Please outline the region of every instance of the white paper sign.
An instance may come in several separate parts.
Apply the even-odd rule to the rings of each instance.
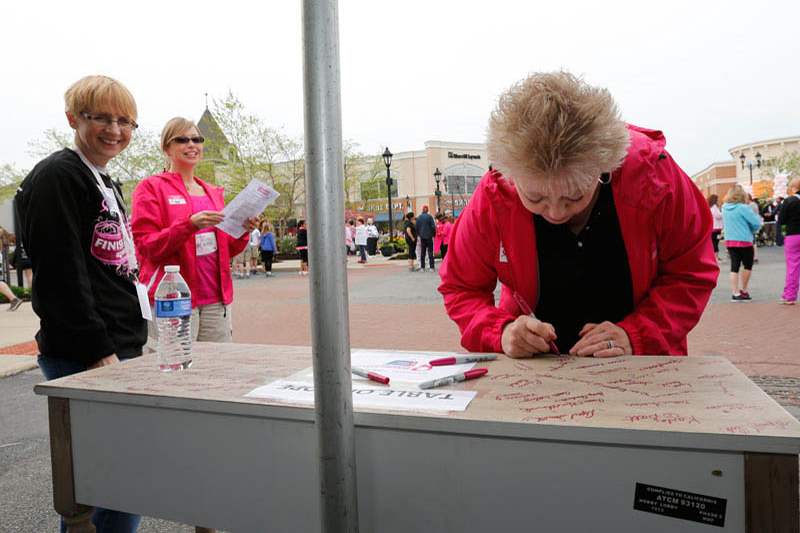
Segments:
[[[245,232],[244,224],[247,218],[260,215],[264,209],[278,198],[279,193],[262,181],[254,179],[223,209],[225,219],[216,227],[235,238],[241,237]]]
[[[468,405],[476,395],[476,391],[430,390],[405,390],[386,387],[376,387],[358,384],[353,382],[353,404],[355,408],[377,408],[395,410],[430,411],[464,411]],[[313,382],[288,380],[278,380],[250,391],[245,397],[260,398],[310,406],[314,406],[314,389]]]
[[[457,355],[453,353],[441,353],[433,355],[423,352],[398,352],[371,350],[358,350],[351,353],[351,366],[367,369],[390,378],[391,385],[398,382],[417,384],[467,371],[474,367],[476,363],[438,366],[430,366],[429,361],[445,357]],[[359,380],[368,381],[363,378],[353,376],[354,381]]]

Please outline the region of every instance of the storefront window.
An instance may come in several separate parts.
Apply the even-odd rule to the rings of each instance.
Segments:
[[[484,171],[482,168],[475,165],[465,164],[454,165],[445,169],[445,181],[446,189],[449,194],[464,195],[471,195],[477,187]]]

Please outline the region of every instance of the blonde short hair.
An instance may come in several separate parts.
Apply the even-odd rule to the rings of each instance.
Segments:
[[[181,117],[174,117],[167,122],[162,131],[161,136],[161,148],[165,153],[169,144],[175,137],[179,136],[192,127],[199,132],[197,125],[191,120]]]
[[[591,86],[571,73],[560,71],[533,74],[518,82],[500,96],[496,109],[492,112],[488,127],[488,154],[494,166],[508,177],[536,176],[551,180],[555,178],[566,179],[571,188],[586,192],[602,173],[613,171],[623,162],[630,141],[626,125],[621,119],[616,105],[608,90]]]
[[[729,189],[725,196],[724,201],[726,203],[746,203],[747,198],[747,194],[744,190],[741,185],[735,185]]]
[[[137,117],[137,106],[131,93],[122,83],[110,77],[98,75],[92,75],[82,78],[69,87],[64,96],[66,111],[75,116],[86,111],[101,112],[108,111],[135,121]]]
[[[787,192],[790,194],[797,194],[800,190],[800,177],[797,177],[790,180],[787,186]],[[789,192],[790,191],[794,191],[793,192]]]

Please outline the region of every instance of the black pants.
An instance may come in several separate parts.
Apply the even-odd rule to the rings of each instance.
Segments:
[[[272,272],[272,265],[273,261],[274,251],[267,251],[261,250],[261,259],[264,264],[265,272]]]
[[[445,257],[448,249],[448,245],[444,244],[440,244],[440,250],[441,258],[443,261]]]
[[[714,252],[717,254],[719,253],[719,243],[721,232],[721,230],[713,230],[711,234],[711,238]]]
[[[746,270],[752,270],[754,259],[754,249],[753,245],[748,247],[729,247],[728,251],[731,261],[730,271],[733,273],[738,273],[741,265]]]
[[[376,255],[377,253],[377,249],[378,237],[368,237],[367,242],[367,253],[370,255]]]
[[[420,262],[422,268],[425,268],[425,262],[426,252],[429,259],[430,268],[433,269],[435,268],[434,259],[434,255],[433,238],[424,238],[420,237],[421,241],[421,257],[419,258]]]

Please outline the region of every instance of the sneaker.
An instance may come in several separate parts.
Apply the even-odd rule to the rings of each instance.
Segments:
[[[10,305],[7,311],[12,312],[18,310],[21,305],[24,301],[20,298],[15,298],[14,300],[10,302]]]
[[[782,299],[778,302],[782,305],[795,305],[796,303],[796,301],[792,300],[788,300]]]
[[[739,295],[741,300],[746,301],[751,301],[752,299],[748,292],[746,291],[740,291]]]
[[[735,294],[731,296],[731,301],[734,302],[740,302],[745,301],[743,297],[739,294]]]
[[[264,274],[268,277],[273,277],[273,272],[269,271]]]

